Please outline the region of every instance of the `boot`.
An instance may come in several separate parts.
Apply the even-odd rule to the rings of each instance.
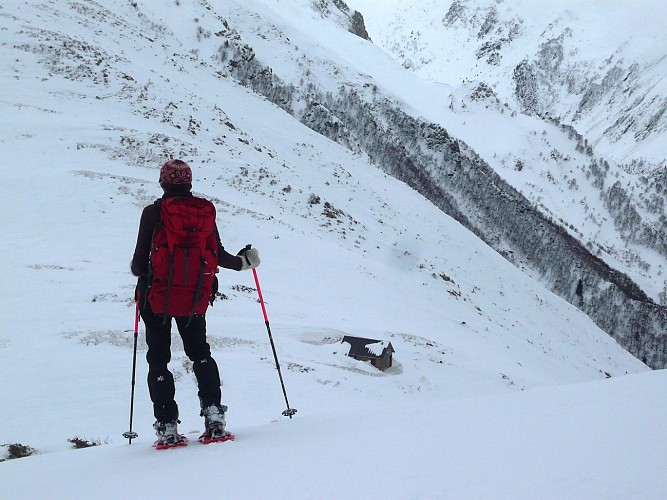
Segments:
[[[227,407],[223,405],[210,405],[208,406],[202,407],[201,414],[205,419],[205,436],[209,439],[219,439],[226,436],[225,425],[225,412],[227,411]]]
[[[182,440],[182,436],[178,433],[177,424],[181,422],[175,419],[174,421],[164,422],[156,421],[153,426],[156,432],[157,438],[155,445],[158,447],[166,447],[178,445]]]

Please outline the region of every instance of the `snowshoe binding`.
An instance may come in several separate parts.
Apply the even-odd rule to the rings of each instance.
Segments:
[[[234,435],[225,430],[225,414],[227,407],[223,405],[210,405],[202,408],[201,415],[205,417],[205,432],[199,437],[199,441],[204,444],[207,444],[215,442],[222,442],[234,439]]]
[[[153,426],[156,432],[157,438],[153,446],[159,450],[183,446],[186,446],[188,441],[184,435],[178,433],[177,424],[181,422],[177,421],[165,422],[156,421]]]

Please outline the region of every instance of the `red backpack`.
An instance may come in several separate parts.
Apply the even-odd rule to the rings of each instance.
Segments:
[[[210,201],[200,198],[189,196],[168,198],[161,201],[161,220],[154,231],[150,257],[149,291],[148,298],[154,313],[164,315],[166,321],[167,316],[190,316],[204,314],[208,306],[217,269],[217,238],[214,231],[216,215],[215,207]]]

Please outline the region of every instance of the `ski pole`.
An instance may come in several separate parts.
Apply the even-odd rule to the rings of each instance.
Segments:
[[[283,393],[287,408],[282,414],[284,416],[288,416],[291,420],[292,416],[298,411],[295,409],[290,407],[278,359],[275,347],[265,306],[257,273],[255,267],[252,270],[264,318],[276,366],[278,372]],[[250,244],[245,247],[250,249]]]
[[[131,390],[130,417],[129,423],[130,427],[129,431],[123,433],[123,437],[128,439],[128,444],[131,444],[132,440],[137,438],[138,434],[132,430],[133,424],[133,410],[134,402],[135,384],[136,364],[137,350],[138,330],[140,314],[139,306],[139,302],[137,299],[135,302],[134,336],[133,359],[132,369]]]

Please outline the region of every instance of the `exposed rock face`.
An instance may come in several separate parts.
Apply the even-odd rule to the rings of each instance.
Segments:
[[[333,19],[346,30],[366,40],[372,41],[366,29],[363,15],[359,12],[350,8],[343,0],[313,0],[313,6],[316,11],[320,12],[322,16]]]

